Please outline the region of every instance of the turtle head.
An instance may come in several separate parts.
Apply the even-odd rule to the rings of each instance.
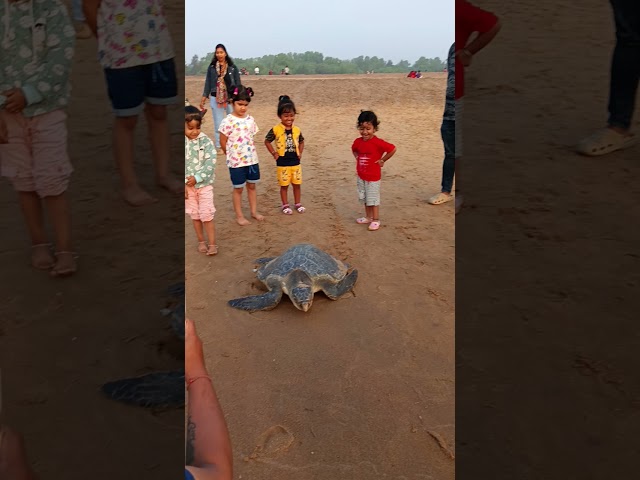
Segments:
[[[307,312],[311,307],[313,299],[313,290],[310,286],[306,285],[298,285],[291,290],[289,295],[294,306],[300,310]]]
[[[288,290],[290,298],[295,307],[302,311],[307,312],[311,307],[313,301],[314,293],[311,280],[304,272],[297,271],[292,273],[289,279],[290,284]]]

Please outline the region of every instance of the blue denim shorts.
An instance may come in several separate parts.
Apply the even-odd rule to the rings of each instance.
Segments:
[[[234,188],[243,188],[246,183],[257,183],[260,179],[260,175],[259,164],[252,165],[234,168],[229,167],[230,177]]]
[[[119,117],[136,116],[142,112],[145,103],[156,105],[169,105],[177,102],[178,89],[175,64],[173,59],[146,65],[116,69],[109,68],[104,70],[109,95],[115,115]]]

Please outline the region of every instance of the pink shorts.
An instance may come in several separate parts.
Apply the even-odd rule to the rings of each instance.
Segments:
[[[185,201],[185,212],[190,216],[192,220],[199,220],[203,222],[213,221],[215,212],[214,201],[213,188],[212,184],[201,188],[187,187],[188,197]]]
[[[0,114],[6,126],[8,139],[8,143],[0,145],[0,174],[10,179],[16,191],[37,192],[40,197],[56,196],[65,192],[68,188],[70,176],[73,170],[68,154],[67,145],[67,131],[66,120],[67,116],[64,110],[58,110],[34,117],[25,117],[21,114],[12,114],[0,109]]]

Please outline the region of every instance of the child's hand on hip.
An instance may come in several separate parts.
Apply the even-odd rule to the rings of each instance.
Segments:
[[[195,186],[196,182],[196,180],[194,176],[190,176],[186,178],[188,179],[187,180],[186,185],[190,187],[191,187]]]
[[[184,196],[185,194],[185,199],[188,199],[189,197],[188,188],[189,187],[185,186],[185,191]]]
[[[381,159],[376,162],[377,163],[382,167],[383,165],[384,167],[385,161],[386,160]]]
[[[4,106],[5,110],[10,113],[18,113],[22,112],[26,105],[26,100],[24,94],[20,88],[16,88],[2,92],[2,95],[6,96],[6,100]]]

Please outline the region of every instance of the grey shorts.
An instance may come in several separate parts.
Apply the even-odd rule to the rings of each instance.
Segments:
[[[361,203],[363,203],[367,206],[380,206],[380,181],[374,181],[374,182],[362,180],[359,176],[357,179],[357,185],[358,197]]]

